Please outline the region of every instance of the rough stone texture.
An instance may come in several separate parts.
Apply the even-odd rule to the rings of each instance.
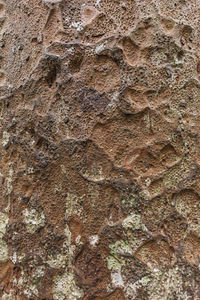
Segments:
[[[48,299],[63,300],[130,300],[162,300],[200,299],[200,129],[200,1],[194,0],[73,0],[0,0],[0,24],[1,28],[0,51],[0,181],[0,300]]]

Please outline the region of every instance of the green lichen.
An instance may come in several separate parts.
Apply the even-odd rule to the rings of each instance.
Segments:
[[[147,229],[144,224],[143,224],[141,220],[141,216],[138,214],[132,213],[134,214],[132,214],[125,219],[124,220],[122,223],[122,226],[126,229],[138,230],[140,229],[144,231],[147,231]]]
[[[116,270],[121,269],[125,264],[125,260],[123,257],[128,254],[129,255],[133,254],[132,253],[132,251],[127,241],[121,240],[120,240],[113,244],[112,244],[109,246],[110,250],[110,255],[107,259],[107,265],[108,269],[113,271]]]
[[[123,265],[124,267],[125,263],[121,258],[120,260],[112,256],[108,256],[110,257],[107,257],[107,267],[108,269],[113,271],[119,269],[121,269]]]
[[[119,256],[119,254],[128,253],[132,252],[131,251],[131,250],[127,241],[121,240],[117,241],[115,242],[117,243],[112,244],[109,246],[110,250],[110,253],[113,257],[118,258]]]
[[[136,199],[133,195],[132,197],[126,199],[122,199],[121,202],[123,206],[128,208],[133,207],[134,204]]]
[[[151,280],[152,282],[152,276],[145,276],[143,277],[142,277],[140,281],[142,286],[147,286],[148,285]]]

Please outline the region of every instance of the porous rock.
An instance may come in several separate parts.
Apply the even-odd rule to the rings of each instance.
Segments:
[[[200,89],[200,1],[194,0],[0,0],[0,176],[0,299],[65,300],[129,300],[200,299],[200,147],[199,143]]]

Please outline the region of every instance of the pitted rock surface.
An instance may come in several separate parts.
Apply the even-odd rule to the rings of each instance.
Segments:
[[[200,2],[196,0],[133,0],[0,0],[0,176],[0,299],[5,300],[135,300],[184,300],[200,299],[200,91]]]

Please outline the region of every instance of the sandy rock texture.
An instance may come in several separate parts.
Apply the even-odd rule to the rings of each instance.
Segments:
[[[11,300],[192,300],[200,300],[200,115],[200,0],[0,0],[0,196],[0,300]]]

